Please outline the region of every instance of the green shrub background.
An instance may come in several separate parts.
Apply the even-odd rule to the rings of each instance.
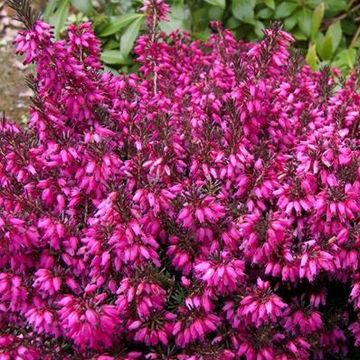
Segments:
[[[297,0],[287,1],[265,0],[170,0],[171,12],[169,21],[161,24],[161,29],[167,32],[177,29],[188,30],[194,38],[204,39],[211,33],[208,25],[210,20],[219,20],[239,38],[247,40],[259,40],[262,36],[262,30],[276,20],[281,21],[285,30],[293,34],[296,40],[296,46],[301,49],[309,64],[315,69],[329,63],[341,69],[344,74],[354,67],[360,42],[360,2],[353,0],[349,1],[343,0]],[[49,0],[44,15],[45,20],[49,21],[55,26],[56,36],[61,37],[62,31],[69,22],[78,22],[89,18],[93,23],[97,34],[103,42],[103,60],[110,70],[132,71],[136,69],[131,56],[131,52],[135,39],[145,28],[144,17],[139,11],[142,2],[135,0]]]

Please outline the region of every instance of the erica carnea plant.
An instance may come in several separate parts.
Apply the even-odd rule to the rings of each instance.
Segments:
[[[337,72],[327,68],[314,73],[289,46],[293,39],[277,25],[265,31],[263,42],[255,43],[238,42],[218,24],[212,24],[214,34],[207,42],[193,41],[183,32],[167,36],[157,31],[158,21],[166,16],[168,6],[160,0],[146,0],[143,9],[148,16],[148,34],[139,38],[135,50],[140,67],[138,75],[118,76],[103,72],[99,58],[100,48],[89,23],[69,27],[66,41],[53,41],[51,26],[33,17],[25,1],[11,0],[27,28],[15,40],[17,51],[25,56],[25,63],[35,63],[36,75],[28,80],[35,93],[27,130],[3,119],[0,126],[0,360],[77,359],[266,360],[355,359],[354,348],[360,344],[360,283],[359,260],[360,253],[359,86],[357,72],[341,83]]]

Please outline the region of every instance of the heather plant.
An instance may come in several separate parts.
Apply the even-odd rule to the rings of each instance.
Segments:
[[[118,359],[228,360],[232,359],[261,360],[353,359],[360,344],[359,199],[359,69],[342,82],[338,71],[327,68],[315,73],[290,46],[294,39],[277,25],[264,31],[264,39],[256,44],[237,40],[218,23],[211,23],[214,33],[206,42],[192,41],[186,33],[177,32],[167,35],[158,30],[159,21],[167,16],[168,6],[162,0],[146,0],[143,5],[149,32],[138,39],[135,48],[140,73],[118,76],[102,71],[99,42],[88,23],[69,26],[66,39],[54,41],[51,26],[33,16],[26,0],[11,0],[9,4],[17,10],[26,28],[15,40],[17,52],[23,55],[25,63],[34,63],[36,73],[27,80],[35,93],[27,130],[4,119],[0,124],[0,360],[62,359],[111,360]]]

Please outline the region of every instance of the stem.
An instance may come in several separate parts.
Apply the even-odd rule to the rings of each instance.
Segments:
[[[152,44],[155,44],[155,40],[157,23],[157,11],[155,3],[154,5],[154,9],[152,25],[152,36],[151,40]],[[154,95],[158,94],[157,93],[157,80],[158,78],[157,73],[154,68],[154,80],[153,78],[154,84]],[[155,69],[156,64],[155,61],[153,64]]]
[[[357,4],[355,7],[351,8],[351,7],[355,1],[351,1],[349,4],[349,10],[346,12],[340,15],[329,21],[328,25],[324,26],[323,30],[324,29],[325,29],[332,25],[333,24],[338,21],[340,21],[344,19],[350,15],[352,13],[360,9],[360,4]]]
[[[23,23],[28,30],[32,29],[36,21],[38,20],[39,16],[34,13],[29,0],[7,0],[6,2],[9,7],[16,11],[17,15],[16,21],[17,20]]]
[[[360,33],[360,25],[357,29],[357,30],[355,34],[352,39],[349,47],[351,48],[355,46],[357,40],[358,40]]]

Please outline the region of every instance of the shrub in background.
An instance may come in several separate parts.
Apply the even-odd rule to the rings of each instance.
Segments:
[[[260,43],[239,42],[216,22],[211,25],[215,33],[206,42],[192,41],[183,33],[167,35],[157,32],[158,22],[165,17],[169,7],[161,1],[146,0],[143,7],[151,33],[139,37],[135,48],[140,74],[117,76],[101,71],[100,44],[88,23],[69,27],[66,40],[54,42],[49,25],[33,17],[26,1],[10,1],[27,27],[16,39],[17,51],[24,55],[26,63],[35,62],[36,76],[28,80],[35,92],[28,130],[4,120],[0,125],[0,359],[166,359],[189,360],[212,359],[281,360],[355,358],[354,347],[360,344],[359,207],[359,78],[356,72],[340,85],[337,71],[313,72],[289,46],[294,39],[276,25],[265,32]]]
[[[262,38],[262,32],[264,28],[269,27],[274,19],[282,21],[286,31],[291,32],[296,40],[296,46],[302,50],[309,64],[315,69],[330,63],[338,67],[346,74],[355,64],[356,55],[359,44],[360,26],[360,6],[356,1],[350,0],[291,0],[287,1],[267,0],[170,0],[171,10],[168,21],[161,23],[161,29],[168,32],[178,29],[189,31],[193,37],[205,40],[211,32],[208,26],[210,20],[220,20],[225,26],[233,31],[237,38],[252,41]],[[45,13],[45,19],[55,26],[55,34],[59,36],[67,21],[69,12],[76,13],[78,17],[71,16],[70,20],[75,22],[82,18],[82,14],[91,19],[95,26],[95,32],[101,38],[103,45],[102,59],[108,66],[125,71],[132,70],[134,63],[129,55],[139,33],[146,28],[144,16],[136,11],[142,6],[138,0],[104,0],[100,1],[82,0],[50,0]]]

